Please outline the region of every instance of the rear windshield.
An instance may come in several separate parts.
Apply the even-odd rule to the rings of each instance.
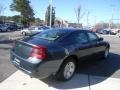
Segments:
[[[45,29],[51,29],[49,27],[43,26],[40,28]]]
[[[62,37],[66,34],[66,32],[61,30],[46,30],[48,31],[43,31],[33,37],[38,38],[49,40],[53,40],[52,41]]]

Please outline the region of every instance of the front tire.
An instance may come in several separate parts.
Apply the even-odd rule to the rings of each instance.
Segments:
[[[107,59],[109,54],[109,48],[106,48],[102,56],[104,59]]]
[[[26,32],[22,32],[22,35],[26,36],[27,35]]]
[[[75,73],[76,66],[75,59],[71,58],[69,58],[65,60],[62,65],[56,76],[58,80],[62,81],[66,81],[72,78]]]

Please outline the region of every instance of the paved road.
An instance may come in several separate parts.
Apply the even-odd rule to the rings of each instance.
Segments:
[[[109,58],[107,59],[109,60],[96,60],[96,58],[94,58],[91,60],[87,62],[82,63],[77,71],[78,75],[79,73],[82,74],[80,73],[84,74],[88,74],[98,76],[105,76],[107,79],[107,77],[120,78],[120,38],[112,36],[104,36],[105,40],[109,41],[111,45],[110,54]],[[9,53],[11,46],[11,42],[0,42],[0,82],[4,80],[16,71],[17,69],[10,63],[9,58]],[[14,33],[13,36],[18,34]],[[11,34],[7,33],[7,35],[11,35]],[[1,33],[0,35],[1,37]],[[3,36],[3,33],[2,34]]]
[[[14,32],[10,31],[12,32],[0,32],[0,37],[1,35],[10,36],[16,36],[21,35],[20,32],[21,31],[12,31]]]
[[[12,38],[12,40],[16,38],[22,37],[21,33],[19,32],[21,31],[15,31],[13,32],[1,32],[0,35],[0,41],[7,40],[11,40]]]
[[[20,36],[20,32],[18,31],[14,31],[16,32],[10,32],[0,33],[0,82],[7,78],[8,77],[16,71],[18,70],[13,66],[9,60],[10,57],[9,52],[10,54],[10,49],[12,46],[12,40],[11,42],[10,38],[14,38],[13,39],[19,36]]]
[[[9,51],[11,50],[7,49],[0,49],[0,82],[7,78],[8,77],[16,71],[17,69],[10,63],[9,58]]]

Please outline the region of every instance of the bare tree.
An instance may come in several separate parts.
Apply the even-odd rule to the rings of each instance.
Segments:
[[[82,8],[80,4],[77,8],[74,8],[74,9],[76,16],[78,24],[79,24],[80,20],[81,19],[82,19],[85,14],[85,12],[81,12],[82,10]]]

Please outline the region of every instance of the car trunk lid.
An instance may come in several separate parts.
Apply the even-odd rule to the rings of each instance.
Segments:
[[[14,42],[14,45],[12,51],[18,56],[24,59],[30,58],[29,57],[32,50],[32,46],[34,45],[30,44],[27,44],[29,43],[21,41],[18,41]]]

